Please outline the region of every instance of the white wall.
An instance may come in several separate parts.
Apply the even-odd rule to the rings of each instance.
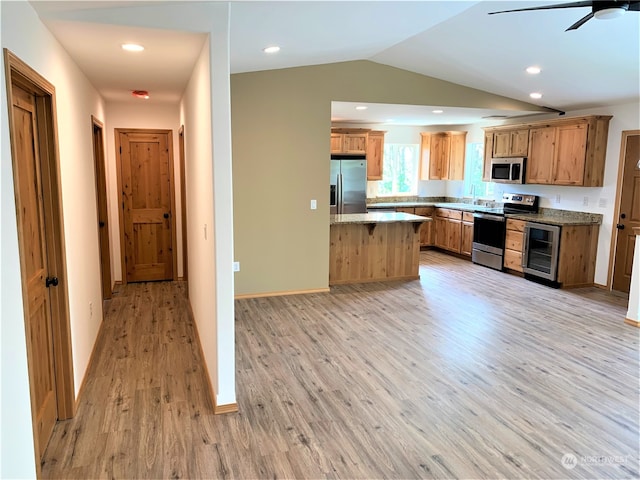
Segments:
[[[205,43],[182,99],[180,109],[181,122],[185,125],[185,152],[186,162],[189,294],[195,321],[197,325],[204,354],[218,406],[235,403],[235,346],[232,263],[233,255],[233,229],[232,212],[230,132],[229,111],[228,59],[223,51],[227,41],[216,41],[219,34],[225,36],[226,27],[221,24],[210,40]],[[221,85],[212,78],[212,70],[214,77],[222,76]]]
[[[178,263],[177,277],[182,277],[183,273],[182,256],[182,239],[181,230],[182,226],[181,209],[178,132],[180,125],[180,110],[178,104],[158,104],[151,100],[140,100],[139,104],[107,102],[106,107],[105,140],[106,146],[107,180],[110,238],[112,281],[122,281],[121,252],[119,225],[119,198],[117,186],[116,158],[114,128],[172,129],[173,154],[175,189],[175,209],[173,217],[176,221],[176,235],[177,239],[176,252]]]
[[[77,393],[85,373],[102,317],[97,219],[92,140],[91,115],[104,119],[104,106],[99,95],[40,20],[28,2],[2,2],[2,47],[9,49],[55,86],[57,102],[57,120],[69,297],[75,389]],[[1,287],[2,377],[1,437],[2,478],[34,478],[35,466],[26,355],[26,345],[18,253],[16,220],[7,108],[0,110],[1,126],[1,187],[2,204],[0,230]],[[1,94],[2,106],[7,105],[3,68]],[[93,317],[89,312],[89,303],[93,303]]]

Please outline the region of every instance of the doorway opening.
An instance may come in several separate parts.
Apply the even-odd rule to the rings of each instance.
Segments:
[[[108,211],[106,179],[106,174],[104,140],[104,124],[92,115],[92,132],[95,172],[96,191],[99,247],[102,291],[102,301],[110,299],[112,295],[112,288],[110,258]]]

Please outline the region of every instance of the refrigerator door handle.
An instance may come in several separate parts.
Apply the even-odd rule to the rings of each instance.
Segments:
[[[342,177],[341,173],[337,173],[337,213],[342,215]]]

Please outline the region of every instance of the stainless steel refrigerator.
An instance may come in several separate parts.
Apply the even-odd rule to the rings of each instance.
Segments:
[[[366,205],[366,178],[367,174],[366,169],[366,156],[362,155],[354,155],[350,156],[342,155],[331,155],[330,199],[330,214],[336,214],[359,213],[366,213],[367,210]]]

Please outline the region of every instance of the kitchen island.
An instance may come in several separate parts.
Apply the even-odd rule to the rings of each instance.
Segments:
[[[391,212],[375,212],[377,213],[330,215],[330,256],[329,285],[391,280],[419,279],[419,264],[420,242],[419,235],[420,225],[432,219],[411,214]]]

